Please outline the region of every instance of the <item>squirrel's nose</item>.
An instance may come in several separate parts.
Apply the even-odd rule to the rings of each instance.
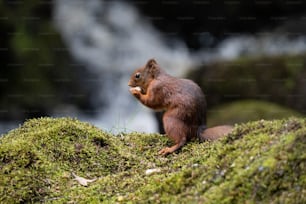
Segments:
[[[132,87],[133,85],[132,81],[130,80],[129,79],[128,86]]]

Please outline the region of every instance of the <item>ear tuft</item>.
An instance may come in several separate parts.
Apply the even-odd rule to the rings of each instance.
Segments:
[[[155,59],[152,59],[148,60],[148,61],[146,65],[147,68],[152,68],[156,66],[157,64],[156,60]]]
[[[152,59],[148,60],[148,61],[145,68],[150,75],[154,78],[157,77],[158,73],[159,75],[160,70],[158,65],[156,61],[154,60],[156,59]]]

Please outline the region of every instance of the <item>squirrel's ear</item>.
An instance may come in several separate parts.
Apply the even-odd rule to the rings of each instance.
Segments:
[[[156,61],[154,60],[156,59],[152,59],[148,60],[148,61],[145,68],[151,75],[152,77],[156,77],[159,72],[159,67]]]
[[[155,59],[152,59],[148,60],[148,61],[146,65],[146,68],[150,68],[148,69],[154,68],[157,64],[157,63]]]

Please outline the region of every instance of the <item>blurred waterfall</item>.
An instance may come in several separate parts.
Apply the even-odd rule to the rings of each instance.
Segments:
[[[192,62],[187,49],[183,43],[178,43],[172,48],[166,46],[160,34],[140,15],[136,9],[127,3],[114,1],[88,0],[58,0],[55,2],[54,15],[54,23],[61,34],[70,52],[75,59],[84,65],[98,76],[100,86],[96,98],[97,101],[103,101],[104,108],[101,107],[98,118],[93,119],[83,118],[102,128],[114,131],[134,131],[157,132],[157,126],[154,118],[150,110],[144,107],[132,97],[129,93],[127,84],[129,77],[133,70],[145,64],[149,58],[155,58],[173,75],[180,76],[187,68],[192,66]]]

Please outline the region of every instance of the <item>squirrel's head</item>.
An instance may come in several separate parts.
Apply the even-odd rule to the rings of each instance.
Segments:
[[[157,77],[160,72],[160,69],[155,59],[150,59],[146,64],[146,65],[140,68],[135,70],[131,76],[129,82],[128,81],[128,86],[132,87],[136,87],[138,86],[142,89],[142,93],[145,94],[148,86],[149,86],[150,82]]]

